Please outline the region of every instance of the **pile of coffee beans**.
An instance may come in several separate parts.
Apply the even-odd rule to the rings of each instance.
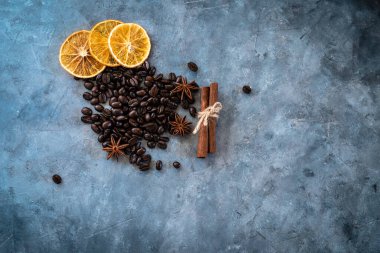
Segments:
[[[93,108],[84,107],[81,111],[83,115],[81,119],[84,123],[91,124],[91,128],[98,136],[98,140],[104,148],[111,144],[111,135],[115,141],[120,140],[120,144],[128,144],[129,146],[122,151],[129,157],[129,162],[138,166],[140,170],[148,170],[151,166],[151,156],[145,152],[144,142],[148,148],[155,148],[166,149],[170,138],[164,134],[170,131],[170,126],[169,121],[174,121],[176,112],[179,105],[188,110],[191,116],[196,117],[196,109],[193,105],[195,101],[193,97],[190,99],[186,97],[181,101],[181,93],[170,94],[176,84],[181,82],[182,76],[178,76],[174,73],[170,73],[166,78],[163,74],[156,74],[156,68],[152,66],[147,61],[139,67],[132,69],[121,67],[107,68],[100,74],[93,78],[84,80],[84,87],[89,91],[83,92],[83,98],[91,104]],[[162,167],[162,161],[155,165],[159,171]],[[189,84],[198,87],[194,81]]]

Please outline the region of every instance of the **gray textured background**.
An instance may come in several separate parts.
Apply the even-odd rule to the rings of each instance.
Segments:
[[[0,1],[0,51],[2,56],[0,63],[0,142],[0,252],[315,252],[380,252],[380,96],[380,21],[378,1],[306,1],[302,0],[274,1],[193,0],[183,1],[30,1]],[[172,139],[167,152],[153,150],[152,155],[165,161],[163,171],[140,172],[125,161],[106,161],[105,156],[89,126],[80,123],[80,108],[86,104],[81,95],[85,89],[61,68],[58,61],[59,46],[69,34],[80,29],[90,29],[95,23],[109,18],[138,23],[147,29],[153,44],[150,60],[160,72],[184,74],[203,85],[216,80],[221,84],[220,99],[224,106],[218,129],[218,153],[203,160],[195,159],[196,138]],[[190,74],[185,64],[192,59],[201,67],[197,74]],[[250,83],[255,93],[248,96],[241,92],[242,84]],[[54,173],[60,174],[65,182],[56,186],[50,179]],[[176,158],[184,167],[177,171],[169,165]]]

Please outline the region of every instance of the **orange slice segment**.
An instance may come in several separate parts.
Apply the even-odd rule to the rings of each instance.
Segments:
[[[121,21],[115,20],[105,20],[95,25],[90,32],[89,41],[90,51],[93,57],[98,61],[103,64],[107,66],[113,67],[121,65],[112,57],[108,45],[108,38],[110,33],[114,27],[122,23]]]
[[[88,40],[90,32],[85,30],[81,30],[70,35],[63,43],[60,49],[59,58],[60,63],[63,68],[71,74],[76,77],[83,78],[89,78],[95,76],[104,70],[106,66],[97,61],[89,52],[89,42]]]
[[[112,30],[108,39],[108,45],[110,49],[112,56],[122,65],[129,68],[133,68],[138,66],[142,64],[148,57],[150,52],[151,46],[149,37],[147,33],[140,25],[132,23],[127,23],[118,25]]]

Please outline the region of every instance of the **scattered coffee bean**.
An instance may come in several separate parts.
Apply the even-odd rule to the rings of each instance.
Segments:
[[[179,167],[180,169],[181,165],[178,161],[174,161],[176,162],[173,162],[173,167],[178,169]]]
[[[157,170],[161,170],[162,168],[162,161],[160,160],[159,159],[156,163],[156,168]]]
[[[251,93],[252,90],[250,86],[246,85],[244,85],[242,89],[244,93],[248,94]]]
[[[57,184],[61,184],[62,180],[61,176],[58,175],[56,174],[52,176],[52,178],[53,182]]]
[[[191,106],[190,108],[189,106],[189,112],[191,116],[195,118],[197,115],[197,111],[195,107]]]
[[[198,66],[193,62],[189,62],[188,65],[188,67],[191,71],[196,72],[198,71]]]
[[[83,107],[81,111],[83,115],[88,115],[88,116],[92,115],[92,110],[91,109],[87,107]]]

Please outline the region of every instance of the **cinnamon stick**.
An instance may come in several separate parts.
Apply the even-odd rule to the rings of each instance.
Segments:
[[[208,125],[209,123],[209,130],[208,128],[209,134],[208,142],[209,140],[208,151],[210,153],[215,153],[216,151],[216,127],[217,119],[215,118],[210,117],[209,120]],[[218,100],[218,83],[212,83],[211,82],[210,87],[209,106],[211,106],[215,104]]]
[[[198,140],[197,151],[197,157],[200,158],[204,158],[207,156],[208,150],[208,126],[204,126],[202,123],[199,130]],[[209,105],[209,96],[210,88],[208,87],[201,87],[200,92],[201,90],[201,111],[205,110]]]

